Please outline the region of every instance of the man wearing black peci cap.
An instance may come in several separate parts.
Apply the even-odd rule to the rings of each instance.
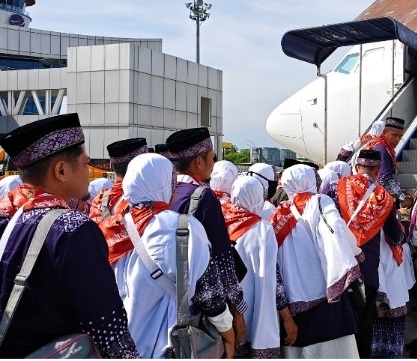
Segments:
[[[364,258],[359,264],[363,278],[366,301],[365,307],[357,311],[361,322],[360,330],[356,337],[360,358],[401,358],[404,341],[405,299],[403,305],[394,310],[390,309],[388,305],[401,301],[401,297],[408,296],[408,290],[398,293],[401,288],[403,275],[401,273],[396,282],[400,284],[394,291],[390,287],[390,282],[395,272],[404,272],[402,258],[402,246],[405,241],[405,235],[396,215],[396,210],[393,198],[384,187],[378,184],[377,180],[381,165],[381,155],[379,151],[371,150],[361,150],[356,160],[356,174],[339,179],[333,186],[336,191],[331,193],[340,211],[341,215],[356,238],[357,246],[361,248]],[[377,304],[377,292],[385,297],[384,301]],[[391,299],[392,291],[398,294],[395,300]],[[379,272],[380,262],[383,270]],[[395,313],[398,317],[392,317]]]
[[[165,157],[169,159],[169,152],[168,148],[166,144],[156,144],[155,147],[155,153],[160,154]]]
[[[106,218],[115,213],[116,207],[120,208],[127,207],[127,202],[122,199],[123,194],[122,185],[122,181],[126,173],[128,164],[130,161],[138,155],[148,152],[147,142],[145,138],[131,138],[110,143],[107,147],[111,166],[116,175],[116,179],[111,189],[104,189],[99,192],[93,200],[90,208],[90,212],[89,216],[98,224]]]
[[[68,210],[55,220],[47,235],[27,282],[27,286],[19,303],[0,349],[0,358],[23,358],[58,337],[73,333],[88,333],[94,340],[104,358],[135,358],[139,356],[128,329],[126,313],[119,295],[113,271],[107,260],[108,249],[99,227],[86,216],[75,210],[70,210],[67,202],[72,199],[80,199],[88,193],[89,158],[85,151],[84,136],[77,113],[43,119],[20,127],[1,138],[0,143],[19,169],[23,184],[0,201],[0,231],[3,235],[0,241],[1,258],[0,273],[0,317],[2,317],[16,276],[21,269],[30,243],[41,219],[52,209],[63,209]],[[10,227],[4,232],[9,221]]]
[[[397,170],[397,165],[395,148],[399,143],[402,137],[404,129],[404,120],[396,117],[387,117],[385,123],[385,127],[381,135],[373,139],[366,145],[364,149],[372,149],[381,152],[381,169],[378,178],[378,182],[396,199],[402,202],[404,206],[410,208],[413,203],[413,198],[401,190],[401,186],[396,178]]]
[[[283,166],[283,169],[286,169],[293,165],[300,164],[310,166],[317,170],[319,169],[319,166],[316,164],[312,162],[306,161],[301,161],[297,159],[289,158],[285,158]]]
[[[214,157],[213,146],[208,128],[203,127],[177,131],[167,138],[166,142],[169,152],[169,156],[177,171],[177,183],[176,192],[171,209],[180,213],[188,213],[191,198],[195,191],[203,191],[198,198],[198,206],[192,214],[203,224],[212,246],[213,258],[219,269],[225,293],[231,305],[231,309],[234,317],[234,327],[236,335],[236,343],[243,342],[246,330],[246,326],[243,315],[247,307],[246,303],[243,298],[243,293],[237,277],[231,244],[219,201],[213,191],[207,185],[214,166]]]

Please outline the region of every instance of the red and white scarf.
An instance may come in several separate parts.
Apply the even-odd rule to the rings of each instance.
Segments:
[[[222,204],[222,209],[229,235],[229,239],[232,241],[235,241],[262,219],[259,215],[253,213],[241,207],[237,206],[233,204],[229,201]]]
[[[377,185],[362,207],[349,225],[350,230],[353,232],[357,240],[357,245],[360,247],[370,241],[374,236],[380,232],[392,209],[394,201],[391,195],[381,186]],[[359,203],[369,187],[369,180],[364,174],[358,174],[340,179],[338,185],[338,194],[341,214],[343,219],[348,223],[357,208]],[[390,245],[394,257],[398,263],[402,263],[402,246],[397,247]]]
[[[99,226],[105,236],[109,251],[109,261],[111,264],[115,262],[125,254],[134,248],[132,243],[123,223],[123,218],[128,208],[120,212],[116,212],[111,216],[99,223]],[[154,215],[164,210],[169,209],[169,204],[155,201],[140,207],[134,207],[131,211],[132,217],[140,236],[142,236],[146,227]]]
[[[7,217],[11,218],[21,206],[24,206],[23,210],[29,210],[39,208],[62,208],[66,209],[69,208],[68,204],[60,197],[47,193],[43,190],[25,184],[23,184],[9,192],[7,196],[0,201],[0,217]]]
[[[119,202],[123,195],[122,180],[118,178],[110,190],[106,189],[101,190],[93,200],[90,209],[89,217],[98,224],[102,221],[102,206],[103,196],[109,191],[108,203],[107,207],[112,213],[116,212],[113,209],[116,204],[118,208],[127,208],[128,202],[124,200]]]
[[[375,146],[380,144],[384,145],[388,152],[391,157],[394,167],[395,169],[397,165],[395,149],[391,146],[386,137],[382,134],[380,136],[370,140],[366,145],[364,148],[365,150],[369,150],[374,148]]]
[[[290,208],[292,203],[297,209],[301,216],[308,201],[313,195],[313,193],[299,193],[294,196],[292,201],[285,201],[280,203],[275,211],[270,218],[269,221],[273,226],[278,245],[280,247],[289,234],[296,225],[297,221]]]

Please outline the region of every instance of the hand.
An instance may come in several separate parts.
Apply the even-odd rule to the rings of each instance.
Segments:
[[[294,320],[290,312],[288,307],[285,307],[285,308],[279,311],[279,313],[284,322],[284,327],[287,335],[284,341],[286,346],[292,346],[295,342],[297,338],[298,334],[298,327],[294,321]]]
[[[298,334],[298,327],[295,323],[292,317],[290,319],[286,320],[284,320],[284,327],[287,334],[287,336],[284,341],[286,346],[292,346],[295,342],[297,338]]]
[[[246,323],[243,315],[238,313],[232,305],[233,324],[233,328],[235,333],[235,347],[236,347],[241,343],[244,341],[247,329]]]
[[[223,332],[220,333],[223,340],[224,345],[225,349],[225,354],[226,358],[231,359],[234,357],[235,349],[235,337],[233,328],[232,328],[227,331]]]
[[[399,215],[410,216],[410,209],[408,208],[399,208],[398,211]]]
[[[400,203],[404,204],[405,207],[410,208],[412,207],[413,203],[413,199],[410,195],[406,195],[406,196],[402,202]]]

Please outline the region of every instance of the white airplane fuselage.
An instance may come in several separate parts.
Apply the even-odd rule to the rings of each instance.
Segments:
[[[320,76],[290,97],[273,110],[267,120],[266,126],[268,134],[281,145],[315,162],[322,164],[335,159],[343,144],[365,133],[368,128],[404,81],[404,45],[397,41],[384,41],[354,46],[334,69],[328,73]]]

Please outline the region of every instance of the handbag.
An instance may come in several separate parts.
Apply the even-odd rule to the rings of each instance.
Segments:
[[[23,263],[20,271],[15,278],[14,285],[6,306],[3,316],[0,323],[0,346],[2,344],[13,317],[27,284],[27,280],[32,270],[49,231],[53,223],[59,216],[68,211],[67,209],[54,209],[46,214],[39,223],[36,230]],[[70,334],[56,339],[25,357],[28,358],[59,358],[64,359],[79,358],[102,358],[100,353],[92,338],[86,334],[81,333],[77,334]]]
[[[224,354],[224,345],[219,331],[209,321],[206,315],[200,313],[190,319],[189,316],[188,293],[188,239],[189,235],[188,224],[188,215],[181,214],[178,219],[176,257],[177,269],[176,283],[177,287],[177,324],[170,333],[170,340],[173,348],[174,358],[216,358],[214,359],[222,358]]]
[[[28,359],[89,359],[102,358],[100,353],[92,338],[88,334],[76,333],[63,336],[55,339],[46,345],[33,352],[24,358]]]

